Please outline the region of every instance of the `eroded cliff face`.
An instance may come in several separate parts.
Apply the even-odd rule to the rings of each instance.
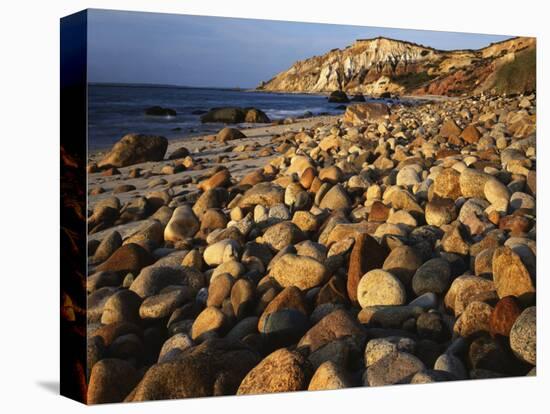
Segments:
[[[261,84],[258,89],[270,91],[289,92],[329,92],[342,89],[348,93],[364,93],[370,95],[379,95],[383,93],[402,94],[408,93],[419,94],[459,95],[491,87],[486,81],[498,66],[500,61],[513,59],[515,53],[525,49],[535,47],[535,38],[516,38],[494,44],[479,50],[442,51],[408,42],[379,37],[374,39],[359,40],[345,49],[335,49],[321,56],[317,56],[297,62],[287,70],[278,74],[270,80]]]

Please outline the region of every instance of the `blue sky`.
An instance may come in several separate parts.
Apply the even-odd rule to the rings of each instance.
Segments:
[[[338,25],[228,18],[99,10],[90,10],[88,17],[88,66],[89,82],[143,83],[222,87],[255,87],[261,82],[290,67],[295,61],[322,54],[334,48],[343,48],[353,43],[356,39],[382,36],[409,41],[444,50],[474,48],[480,48],[492,42],[504,40],[512,36],[490,35]]]

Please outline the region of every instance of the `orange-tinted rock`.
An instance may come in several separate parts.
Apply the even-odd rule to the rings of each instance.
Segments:
[[[355,244],[350,255],[347,284],[347,290],[349,298],[352,302],[357,303],[357,287],[362,276],[369,271],[374,269],[381,268],[389,252],[388,248],[379,244],[374,238],[367,234],[361,234],[356,239]]]
[[[459,137],[455,135],[452,135],[447,138],[448,145],[449,144],[458,146],[462,146],[463,144],[463,140]]]
[[[168,145],[168,141],[165,137],[131,133],[126,135],[115,144],[111,150],[98,164],[99,168],[119,167],[123,167],[144,162],[153,161],[159,161],[163,159]]]
[[[89,195],[98,195],[105,192],[105,189],[99,186],[94,187],[89,190]]]
[[[459,151],[446,148],[444,148],[440,150],[435,154],[435,158],[439,160],[439,159],[443,159],[450,156],[459,155],[460,153]]]
[[[216,139],[221,142],[224,143],[227,141],[237,139],[246,138],[246,137],[242,132],[235,128],[227,127],[219,131],[217,135]]]
[[[385,205],[379,201],[374,201],[371,208],[368,218],[369,221],[381,222],[385,222],[389,216],[390,208]]]
[[[496,305],[492,312],[490,320],[490,332],[492,336],[498,335],[509,336],[512,327],[517,317],[521,314],[521,310],[512,295],[501,299]]]
[[[307,167],[303,172],[300,178],[300,184],[301,184],[303,188],[308,189],[310,188],[316,176],[315,173],[315,169],[311,167]]]
[[[489,327],[491,314],[493,309],[489,304],[478,301],[473,301],[467,306],[454,325],[453,330],[455,333],[463,337],[467,337],[484,332],[488,332],[490,328]]]
[[[213,332],[220,333],[218,332],[223,331],[226,326],[226,315],[219,309],[213,306],[205,308],[197,317],[192,324],[191,335],[193,340],[200,340]]]
[[[444,302],[446,307],[454,312],[455,316],[459,316],[470,303],[476,300],[484,300],[495,297],[495,287],[493,281],[476,276],[468,275],[463,275],[456,278],[452,283],[444,298]]]
[[[330,246],[334,243],[343,241],[347,239],[351,239],[355,240],[359,235],[364,233],[368,233],[368,228],[366,222],[362,222],[358,223],[344,223],[336,224],[333,229],[329,232],[328,237],[322,239],[322,242],[328,246]]]
[[[460,128],[453,119],[447,119],[442,125],[439,132],[439,135],[443,137],[448,137],[454,135],[459,137],[462,131]]]
[[[470,124],[464,129],[460,135],[461,138],[468,143],[473,144],[478,142],[482,135],[481,134],[477,128],[472,124]]]
[[[99,169],[97,164],[95,163],[91,163],[87,166],[86,171],[89,175],[90,174],[99,172]]]
[[[270,207],[276,204],[284,203],[284,189],[270,182],[263,182],[257,184],[245,192],[242,198],[238,201],[238,206],[242,208],[253,208],[258,204],[266,207]]]
[[[490,222],[498,226],[500,221],[500,215],[498,211],[494,210],[488,213],[490,214],[487,215]]]
[[[109,176],[120,175],[120,171],[115,167],[111,167],[113,168],[109,168],[103,171],[101,175],[104,176]]]
[[[106,261],[96,268],[97,271],[107,271],[124,273],[125,274],[130,273],[137,275],[143,267],[150,265],[154,262],[154,258],[142,247],[134,243],[130,243],[119,247]]]
[[[426,141],[423,137],[419,136],[417,136],[409,145],[412,147],[416,148],[417,147],[422,147],[426,142]]]
[[[462,195],[460,187],[460,173],[452,168],[446,168],[436,177],[433,184],[434,188],[434,194],[441,198],[455,200]]]
[[[224,168],[205,180],[199,183],[197,187],[203,191],[207,191],[214,188],[223,187],[231,183],[231,175],[229,172],[229,170]]]
[[[315,177],[312,182],[309,189],[310,192],[317,193],[323,183],[322,182],[318,177]]]
[[[483,168],[486,166],[491,166],[496,167],[498,166],[488,161],[494,161],[498,162],[500,160],[500,156],[497,154],[493,148],[488,148],[488,149],[477,151],[476,154],[481,160],[476,162],[472,165],[476,168]]]
[[[129,171],[128,176],[130,178],[139,178],[141,175],[141,169],[139,168],[133,168]]]
[[[493,278],[496,290],[499,298],[503,298],[507,296],[515,296],[522,302],[529,305],[533,300],[535,295],[534,276],[532,276],[518,254],[508,247],[503,246],[496,249],[493,256]]]
[[[239,183],[239,185],[249,185],[253,186],[265,180],[265,177],[262,171],[263,170],[257,170],[249,173],[243,177]]]
[[[238,389],[237,395],[283,392],[297,391],[306,389],[311,369],[306,358],[298,352],[289,350],[283,348],[277,350],[265,358],[245,376]]]
[[[449,253],[454,253],[462,255],[467,255],[469,252],[469,247],[468,243],[464,239],[461,229],[460,225],[454,225],[446,232],[441,241],[441,245],[443,248],[443,250]]]

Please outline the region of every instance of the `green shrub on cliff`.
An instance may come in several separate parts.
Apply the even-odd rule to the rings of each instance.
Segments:
[[[503,65],[497,70],[495,78],[494,87],[497,93],[520,93],[534,91],[536,88],[536,49],[532,49],[523,51],[517,54],[514,60]]]
[[[397,76],[393,78],[393,81],[406,88],[406,90],[410,90],[414,89],[431,80],[434,76],[430,75],[425,71],[421,72],[412,72]]]

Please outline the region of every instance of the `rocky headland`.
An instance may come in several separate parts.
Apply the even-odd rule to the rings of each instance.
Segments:
[[[363,93],[373,96],[402,95],[431,95],[460,96],[492,91],[499,93],[521,93],[535,90],[536,72],[536,42],[535,38],[519,37],[492,44],[479,50],[456,50],[452,51],[440,50],[404,41],[380,37],[370,39],[359,39],[353,44],[343,49],[335,49],[321,56],[315,56],[295,63],[287,70],[276,75],[271,79],[260,84],[258,90],[282,92],[330,92],[340,90],[350,94]]]
[[[246,129],[225,128],[215,135],[168,142],[164,137],[130,134],[108,151],[91,153],[88,166],[88,403],[97,403],[325,389],[535,375],[536,364],[536,95],[484,95],[416,104],[351,103],[343,116],[319,117]],[[444,65],[431,49],[425,55],[410,44],[404,55]]]

